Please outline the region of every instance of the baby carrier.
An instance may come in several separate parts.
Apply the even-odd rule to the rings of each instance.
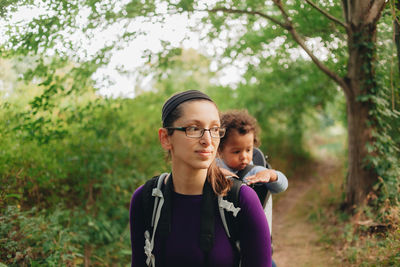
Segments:
[[[265,214],[268,222],[269,229],[272,236],[272,197],[271,192],[267,189],[263,183],[256,183],[251,186],[257,194],[264,209]],[[256,166],[254,165],[262,166],[271,169],[271,166],[267,160],[269,156],[264,156],[263,152],[258,148],[254,147],[253,152],[253,165],[248,165],[242,170],[237,173],[237,175],[241,181],[245,175],[252,169]]]

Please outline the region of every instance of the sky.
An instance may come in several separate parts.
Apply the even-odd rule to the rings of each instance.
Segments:
[[[161,40],[170,42],[173,47],[181,47],[185,49],[191,48],[211,57],[217,53],[222,53],[224,44],[217,40],[210,44],[200,38],[201,33],[189,31],[189,26],[194,24],[197,18],[188,20],[185,15],[175,15],[167,17],[164,24],[158,23],[135,23],[135,27],[146,32],[146,36],[138,36],[135,40],[130,43],[128,47],[114,54],[108,67],[98,71],[94,77],[97,81],[103,76],[109,74],[116,84],[109,86],[103,86],[99,83],[100,91],[101,95],[114,96],[134,97],[133,87],[135,86],[135,74],[128,76],[119,74],[114,68],[121,65],[126,69],[133,71],[143,65],[147,61],[142,57],[146,48],[156,53],[162,50]],[[235,66],[232,65],[220,70],[220,74],[218,84],[234,86],[239,82],[244,71],[244,64],[239,64]],[[217,71],[217,65],[216,61],[211,60],[210,71]],[[150,84],[142,84],[143,88]],[[145,79],[145,83],[150,81]]]
[[[134,91],[138,69],[145,64],[146,60],[142,57],[147,49],[155,53],[162,50],[161,40],[170,42],[172,46],[187,49],[192,48],[211,58],[210,71],[219,71],[217,83],[221,85],[235,87],[242,79],[246,63],[236,60],[235,65],[229,64],[222,69],[218,70],[217,56],[222,54],[225,43],[217,39],[210,44],[200,38],[208,30],[203,28],[203,32],[193,32],[188,28],[196,24],[201,15],[194,16],[189,19],[184,14],[168,15],[164,23],[153,23],[136,20],[129,24],[129,31],[141,31],[147,33],[137,37],[121,50],[114,51],[108,65],[98,70],[92,77],[96,82],[95,86],[101,95],[112,97],[134,97]],[[124,30],[126,26],[120,23],[101,31],[96,29],[91,39],[85,39],[83,33],[76,31],[67,37],[74,42],[76,47],[83,48],[73,51],[75,58],[89,57],[108,43],[115,39],[118,33]],[[20,21],[27,21],[47,11],[39,7],[35,9],[29,8],[20,8],[8,22],[0,21],[0,42],[8,23],[16,23]],[[324,49],[320,39],[316,38],[307,40],[306,44],[314,50],[321,60],[327,59],[328,51]],[[284,44],[285,38],[277,37],[274,41],[265,45],[265,58],[274,53],[276,48]],[[309,58],[302,49],[295,48],[288,52],[294,60],[298,57]],[[80,14],[80,23],[84,24],[89,10],[81,9]],[[142,80],[140,86],[146,88],[151,87],[151,78]],[[56,49],[68,51],[61,42]],[[221,33],[231,37],[237,32],[225,32]],[[119,5],[122,9],[125,0],[120,0]],[[163,7],[158,7],[157,12],[163,12]],[[123,74],[116,69],[123,69]],[[266,26],[260,24],[260,27]]]
[[[146,32],[146,35],[140,35],[131,42],[124,49],[114,52],[108,65],[100,69],[94,74],[93,78],[96,82],[96,86],[99,94],[111,97],[134,97],[134,88],[136,84],[136,78],[137,73],[136,69],[142,67],[146,60],[142,57],[147,49],[156,53],[162,50],[161,40],[169,41],[172,46],[179,47],[186,49],[192,48],[204,54],[212,55],[217,52],[212,50],[220,50],[223,45],[217,41],[211,45],[206,43],[200,39],[200,33],[196,33],[189,30],[189,26],[194,24],[197,18],[189,19],[184,15],[179,15],[168,16],[164,23],[153,23],[137,21],[131,24],[132,30],[138,30]],[[85,40],[79,32],[74,33],[70,38],[85,48],[87,54],[93,54],[105,44],[113,39],[116,33],[120,32],[122,25],[116,25],[106,30],[97,32],[92,40]],[[243,70],[236,66],[231,66],[222,70],[218,83],[224,85],[233,85],[239,82]],[[21,8],[11,19],[8,23],[16,23],[20,21],[27,21],[46,12],[44,9]],[[5,29],[5,22],[0,20],[0,41],[3,35],[2,33]],[[150,79],[144,79],[142,86],[146,87],[150,86]],[[212,71],[216,71],[217,66],[216,62],[211,62],[210,67]],[[82,23],[84,23],[85,12],[83,9],[82,14]],[[124,74],[120,73],[117,69],[123,69],[127,71]],[[79,55],[79,51],[75,51],[77,56],[85,56]],[[59,49],[63,49],[61,43]],[[104,77],[108,77],[105,81]]]
[[[122,50],[114,53],[108,67],[99,70],[94,77],[96,80],[100,80],[100,77],[109,74],[116,84],[109,86],[99,86],[102,88],[98,91],[103,95],[116,96],[120,95],[129,97],[133,97],[133,88],[135,84],[135,73],[129,76],[118,73],[118,72],[115,68],[122,65],[124,69],[132,71],[136,68],[140,68],[146,61],[146,59],[142,57],[147,49],[156,53],[162,50],[161,40],[168,41],[174,46],[181,46],[187,49],[192,48],[198,50],[201,44],[200,43],[199,36],[190,32],[187,28],[188,24],[184,16],[175,16],[167,19],[164,24],[156,23],[158,24],[144,23],[137,24],[135,26],[148,33],[143,36],[139,36],[129,44],[129,46]]]

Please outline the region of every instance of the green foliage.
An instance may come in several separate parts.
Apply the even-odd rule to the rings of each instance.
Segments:
[[[157,129],[160,125],[160,108],[166,96],[161,94],[145,93],[134,99],[103,99],[88,89],[81,92],[68,94],[56,94],[49,99],[54,105],[45,107],[38,105],[37,112],[43,119],[42,124],[35,129],[30,126],[35,115],[32,114],[32,103],[38,95],[43,97],[41,86],[18,84],[8,95],[1,95],[0,124],[0,167],[2,189],[0,195],[1,236],[7,237],[2,240],[0,252],[9,265],[80,265],[89,259],[93,264],[117,264],[126,265],[130,259],[130,249],[128,219],[129,202],[134,189],[150,177],[168,168],[163,161],[163,153],[158,142]],[[62,136],[51,130],[59,125],[65,130]],[[43,136],[47,138],[44,143]]]
[[[256,117],[262,130],[261,137],[262,148],[270,155],[281,158],[292,158],[296,164],[294,159],[308,157],[305,144],[304,134],[307,130],[305,120],[320,120],[314,116],[314,110],[322,114],[330,101],[336,100],[337,90],[325,75],[317,72],[311,63],[303,60],[298,60],[287,65],[284,71],[279,70],[279,58],[269,57],[268,62],[263,60],[258,66],[250,66],[245,74],[245,81],[239,85],[237,89],[219,88],[210,92],[212,96],[220,105],[222,110],[234,108],[239,109],[248,109],[251,114]],[[226,101],[226,95],[232,95],[232,103]],[[339,119],[334,117],[333,121]]]
[[[306,193],[306,204],[300,205],[299,209],[307,209],[309,213],[308,221],[313,225],[319,234],[320,242],[331,250],[335,251],[336,258],[345,266],[395,266],[400,258],[400,244],[399,239],[400,235],[399,226],[400,220],[398,207],[385,204],[389,211],[384,221],[377,218],[371,208],[367,208],[360,210],[355,214],[351,215],[339,208],[343,200],[341,194],[342,192],[343,174],[345,170],[342,165],[340,158],[335,157],[330,159],[329,163],[319,174],[324,174],[313,188]]]
[[[133,99],[102,99],[89,88],[80,92],[74,91],[69,94],[56,92],[47,98],[42,85],[23,84],[18,83],[8,97],[4,95],[1,110],[0,171],[4,188],[1,195],[2,213],[4,220],[18,216],[18,220],[12,225],[21,236],[29,235],[32,230],[32,238],[18,245],[7,239],[3,253],[11,256],[7,262],[50,264],[54,262],[77,265],[88,259],[95,263],[118,262],[125,265],[129,260],[128,210],[130,197],[135,188],[148,178],[162,171],[168,171],[167,164],[162,162],[163,152],[159,145],[156,128],[160,127],[160,109],[166,98],[174,92],[192,88],[206,90],[223,107],[248,108],[259,120],[261,125],[266,129],[262,135],[268,154],[279,157],[278,152],[274,154],[274,148],[278,151],[283,146],[274,146],[273,142],[294,144],[299,140],[288,134],[289,128],[275,132],[269,130],[282,128],[282,121],[272,119],[276,117],[287,120],[292,119],[285,115],[296,104],[287,101],[290,90],[274,90],[291,80],[295,85],[299,84],[296,73],[302,69],[303,64],[293,65],[293,75],[276,78],[274,83],[267,83],[271,78],[255,71],[254,76],[264,78],[263,84],[249,86],[241,85],[234,91],[228,88],[216,88],[208,82],[216,74],[208,71],[209,59],[190,50],[170,58],[171,64],[167,64],[155,81],[155,90],[149,92],[143,91]],[[32,243],[43,238],[59,234],[60,228],[73,236],[73,240],[60,240],[53,249],[44,249],[48,243],[38,243],[35,252],[29,252]],[[21,233],[18,225],[31,221],[48,226],[38,233],[31,228]],[[49,222],[53,214],[61,214],[59,218],[65,217],[65,221]],[[39,114],[43,121],[36,128],[30,127]],[[261,87],[272,88],[267,94],[262,94]],[[316,105],[321,103],[310,97],[309,104]],[[62,136],[52,129],[64,129]],[[68,86],[68,80],[63,80],[60,85]],[[295,153],[288,147],[285,153]],[[235,96],[227,102],[227,95]],[[299,94],[299,100],[307,96]],[[301,109],[288,114],[293,115]],[[43,105],[47,101],[52,104]]]
[[[175,49],[165,54],[163,52],[159,53],[154,59],[150,59],[152,67],[147,71],[152,73],[155,77],[155,81],[154,86],[157,92],[163,93],[161,95],[167,97],[176,92],[191,89],[204,90],[209,86],[212,79],[217,75],[209,70],[210,63],[210,59],[203,55],[192,49],[185,50],[179,49]]]
[[[166,1],[166,5],[153,1],[131,1],[124,3],[109,0],[95,1],[60,0],[48,1],[0,1],[0,17],[8,22],[18,8],[38,6],[45,11],[27,21],[7,25],[0,46],[2,61],[0,100],[0,170],[2,189],[0,193],[1,258],[11,265],[81,265],[89,259],[94,265],[125,264],[129,263],[128,208],[131,194],[144,180],[169,168],[162,160],[163,152],[158,143],[156,128],[160,127],[160,109],[167,96],[177,91],[199,89],[209,93],[222,110],[234,108],[246,108],[257,118],[262,130],[262,149],[273,158],[284,158],[290,170],[310,156],[307,146],[310,132],[346,122],[344,97],[330,80],[318,70],[308,58],[303,56],[288,32],[254,12],[261,12],[280,22],[284,22],[277,7],[268,1],[220,1],[203,5],[196,1]],[[193,13],[197,9],[230,8],[244,12],[211,12],[201,20],[213,27],[207,32],[208,38],[226,38],[225,53],[212,55],[223,67],[241,61],[246,71],[242,81],[234,88],[212,84],[218,77],[218,72],[209,71],[211,59],[192,50],[184,50],[164,41],[165,50],[155,55],[148,53],[149,61],[143,72],[154,76],[151,90],[137,87],[135,99],[103,99],[95,94],[91,77],[101,67],[108,63],[113,52],[124,47],[141,32],[130,31],[129,24],[138,21],[162,21],[165,14],[163,7],[167,7],[166,13]],[[380,27],[377,76],[377,86],[371,89],[374,94],[361,96],[374,104],[370,114],[377,120],[373,144],[366,144],[372,156],[365,161],[378,171],[380,180],[368,200],[379,210],[383,224],[390,224],[399,198],[399,78],[390,67],[388,59],[393,58],[391,39],[391,15],[385,10]],[[342,77],[346,76],[347,57],[346,34],[342,27],[323,16],[303,1],[286,1],[284,5],[302,36],[309,41],[315,51],[319,49],[323,63]],[[120,27],[113,39],[95,51],[88,51],[85,41],[93,39],[98,32],[107,30],[116,25]],[[342,13],[340,1],[318,1],[318,6],[341,20]],[[396,249],[397,233],[390,232],[382,247]],[[310,218],[314,220],[325,219],[322,209],[318,209]],[[349,229],[342,238],[352,240],[359,237]],[[355,248],[349,256],[353,262],[358,262],[359,251]],[[383,259],[389,263],[397,261],[398,257],[395,253]],[[76,33],[82,33],[82,40],[74,41],[70,37]],[[346,221],[346,215],[338,214],[340,220]],[[362,66],[372,72],[371,65]],[[327,202],[336,205],[335,198]],[[375,55],[365,55],[371,60]],[[363,43],[368,48],[371,43]],[[204,23],[197,27],[203,29]]]
[[[386,229],[387,225],[378,224],[371,220],[357,220],[340,222],[334,224],[331,217],[318,222],[324,224],[325,224],[324,229],[336,233],[330,237],[334,240],[333,246],[334,245],[341,248],[340,256],[341,256],[343,262],[350,266],[395,266],[400,259],[400,244],[398,241],[400,236],[400,232],[398,227],[399,219],[398,215],[391,221],[392,225]],[[399,213],[395,209],[392,214]],[[335,216],[340,216],[340,211]],[[365,218],[362,214],[361,218],[365,219]],[[340,236],[339,240],[336,236]]]
[[[35,209],[28,211],[20,211],[18,207],[14,206],[8,206],[4,213],[0,215],[0,231],[2,238],[0,242],[2,248],[0,251],[2,260],[9,266],[13,266],[52,265],[73,265],[82,260],[83,256],[79,252],[80,245],[78,242],[82,237],[83,231],[75,232],[68,226],[71,224],[71,212],[67,210],[57,209],[50,215],[46,215],[43,211],[39,212]]]
[[[372,99],[375,104],[375,108],[370,111],[376,119],[376,132],[373,133],[376,141],[374,144],[367,144],[367,149],[371,152],[371,156],[367,159],[370,166],[376,169],[380,178],[378,183],[374,186],[374,192],[370,199],[372,205],[378,209],[381,216],[385,218],[390,209],[385,203],[389,201],[393,207],[400,204],[400,114],[399,110],[400,104],[400,100],[399,96],[400,90],[400,73],[396,72],[395,59],[395,53],[393,53],[393,43],[383,41],[390,39],[392,33],[392,29],[386,27],[386,23],[391,22],[391,18],[388,14],[383,17],[379,37],[382,41],[378,47],[379,61],[377,68],[378,85],[379,89]],[[392,73],[388,80],[384,75],[388,73]]]

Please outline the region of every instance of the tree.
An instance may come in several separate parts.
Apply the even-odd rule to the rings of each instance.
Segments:
[[[395,41],[397,50],[398,66],[399,74],[400,72],[400,2],[398,1],[397,1],[394,6],[393,11],[394,9],[394,23]]]
[[[197,5],[191,1],[181,1],[174,7],[179,11],[185,10],[191,12],[206,11],[210,14],[205,20],[214,25],[218,30],[211,32],[210,36],[215,37],[223,30],[230,30],[227,22],[229,17],[240,20],[246,26],[247,34],[254,32],[247,39],[243,38],[246,48],[235,48],[229,45],[227,51],[245,54],[248,47],[253,51],[253,55],[257,55],[256,48],[251,46],[251,38],[257,38],[255,42],[266,43],[261,37],[269,35],[262,32],[266,28],[277,26],[285,30],[281,35],[289,35],[296,44],[303,49],[319,69],[334,81],[343,91],[346,97],[348,130],[348,171],[346,191],[346,204],[351,208],[362,205],[373,184],[379,180],[376,170],[368,160],[369,156],[374,153],[369,147],[373,147],[375,141],[376,119],[371,112],[376,106],[374,99],[379,89],[375,73],[377,25],[386,4],[386,0],[369,0],[341,1],[341,9],[337,1],[321,1],[317,4],[309,0],[305,0],[309,7],[304,6],[302,1],[289,1],[273,0],[268,2],[260,1],[219,1],[214,5]],[[324,38],[322,41],[325,48],[336,57],[336,65],[334,60],[322,61],[313,50],[307,44],[307,40],[317,37]],[[343,50],[335,49],[326,44],[330,42],[336,42],[348,51],[343,55]],[[259,19],[263,19],[269,21],[262,27]],[[313,12],[317,11],[321,15],[317,18]],[[253,26],[258,26],[261,30],[252,30]],[[318,23],[328,27],[323,29]],[[310,21],[305,21],[307,17]],[[337,37],[332,37],[333,33]]]
[[[290,58],[291,51],[302,48],[318,69],[324,73],[343,90],[347,105],[348,137],[348,173],[346,189],[346,201],[349,207],[354,207],[362,204],[371,188],[378,180],[378,173],[368,158],[375,153],[374,147],[376,126],[376,118],[371,111],[376,108],[375,98],[379,89],[379,85],[375,74],[377,26],[386,4],[386,0],[321,1],[317,4],[310,0],[283,1],[279,0],[265,1],[216,1],[212,3],[191,0],[177,1],[132,1],[125,4],[118,1],[107,0],[91,1],[73,1],[56,0],[47,2],[19,1],[12,5],[8,1],[0,8],[2,16],[8,19],[14,10],[23,5],[37,4],[48,11],[25,25],[8,25],[8,40],[0,47],[3,55],[10,56],[31,53],[45,57],[45,52],[51,51],[57,55],[57,60],[39,60],[36,69],[40,79],[47,80],[47,85],[57,80],[57,75],[51,70],[59,67],[68,57],[77,63],[70,76],[74,82],[67,90],[77,90],[100,67],[108,63],[110,53],[116,48],[120,48],[138,35],[140,31],[131,30],[129,26],[132,22],[140,20],[155,21],[162,21],[165,15],[178,13],[191,15],[199,13],[203,15],[203,24],[196,25],[199,30],[204,30],[204,25],[214,25],[208,32],[209,38],[219,38],[221,33],[226,36],[225,58],[248,60],[247,65],[251,67],[258,66],[248,58],[265,58],[262,52],[269,49],[269,44],[284,39],[284,46],[275,49],[284,57]],[[120,27],[113,42],[105,44],[103,48],[91,56],[84,50],[81,58],[78,52],[72,55],[65,52],[80,50],[79,43],[72,42],[66,34],[80,31],[90,39],[97,35],[95,30],[108,29],[111,24]],[[317,53],[318,47],[323,47],[323,55]],[[82,16],[86,23],[82,24]],[[61,48],[58,43],[64,43]],[[318,44],[312,47],[313,42]],[[226,32],[236,33],[231,35]]]
[[[300,23],[295,19],[300,17],[292,14],[299,12],[298,1],[286,2],[287,6],[280,0],[272,0],[275,9],[275,13],[256,1],[252,1],[249,5],[238,2],[229,3],[224,1],[219,1],[217,5],[207,11],[211,13],[223,12],[229,14],[246,16],[245,20],[249,23],[257,16],[261,17],[286,30],[293,39],[308,55],[320,70],[330,77],[345,92],[347,107],[348,133],[348,173],[346,191],[346,201],[349,207],[354,207],[363,203],[373,184],[378,181],[378,176],[376,171],[369,163],[367,159],[371,153],[368,149],[368,145],[374,145],[374,138],[373,134],[376,119],[370,114],[375,105],[373,98],[379,89],[376,81],[375,70],[375,60],[377,25],[386,3],[384,0],[374,0],[368,1],[360,0],[350,1],[342,0],[343,19],[339,19],[322,8],[324,7],[335,11],[336,4],[322,0],[320,6],[309,0],[305,1],[327,19],[339,27],[344,28],[347,47],[347,65],[345,71],[340,71],[342,61],[335,66],[328,66],[306,45],[307,31],[305,35],[300,34],[298,30]],[[280,16],[275,15],[279,10]],[[309,24],[310,29],[314,26]],[[337,30],[332,32],[341,33]]]

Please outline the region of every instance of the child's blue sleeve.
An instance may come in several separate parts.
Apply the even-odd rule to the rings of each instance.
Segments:
[[[277,174],[278,177],[276,181],[274,182],[266,183],[266,186],[273,194],[282,192],[286,190],[288,186],[288,180],[286,176],[281,172],[276,170],[274,170]]]

